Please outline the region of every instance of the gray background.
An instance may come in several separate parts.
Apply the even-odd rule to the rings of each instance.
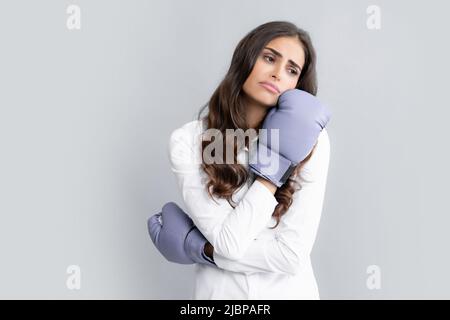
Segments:
[[[450,5],[444,1],[206,1],[67,1],[2,1],[0,7],[0,258],[0,298],[53,298],[70,299],[93,298],[184,299],[189,297],[193,283],[193,267],[167,263],[156,250],[147,234],[146,219],[158,211],[166,201],[181,201],[168,161],[167,146],[169,135],[176,128],[193,119],[219,83],[228,68],[234,48],[245,34],[258,25],[273,20],[288,20],[309,31],[318,54],[319,97],[329,103],[334,115],[329,127],[332,154],[326,196],[320,228],[313,252],[313,263],[322,299],[450,298],[449,217],[447,188],[449,159],[447,122],[450,114],[448,101],[449,47],[447,39]],[[366,8],[373,3],[381,7],[381,30],[368,30]],[[71,3],[81,7],[81,30],[68,30],[66,9]],[[66,286],[68,265],[79,265],[81,269],[81,290],[69,290]],[[381,289],[368,290],[366,268],[377,264],[381,270]]]

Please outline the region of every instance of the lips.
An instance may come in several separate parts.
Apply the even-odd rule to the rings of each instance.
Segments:
[[[267,89],[273,92],[274,93],[280,93],[280,92],[277,86],[271,83],[263,81],[264,82],[260,82],[261,85]]]

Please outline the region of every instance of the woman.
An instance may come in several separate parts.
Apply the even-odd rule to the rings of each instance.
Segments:
[[[319,299],[319,294],[310,259],[310,254],[319,224],[325,191],[330,155],[330,145],[326,125],[332,115],[315,97],[317,90],[315,65],[316,57],[309,35],[290,22],[274,21],[255,28],[240,41],[235,51],[227,74],[210,99],[206,116],[185,124],[171,133],[169,150],[171,165],[187,209],[186,214],[173,203],[166,204],[161,213],[149,220],[149,229],[153,242],[168,260],[183,263],[199,262],[194,266],[196,275],[193,299]],[[264,135],[251,137],[241,146],[234,144],[236,138],[226,129],[267,130]],[[229,146],[232,141],[232,156],[228,158],[230,152],[211,151],[211,130],[215,141]],[[267,150],[271,155],[267,160],[270,165],[277,163],[274,170],[268,170],[262,159]],[[278,128],[279,140],[272,140],[270,129]],[[232,162],[218,161],[232,158]]]

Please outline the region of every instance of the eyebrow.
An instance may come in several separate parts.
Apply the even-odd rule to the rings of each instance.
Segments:
[[[274,49],[269,47],[265,47],[265,49],[268,49],[273,52],[273,53],[281,58],[283,57],[281,53]],[[288,61],[293,65],[298,68],[299,68],[301,72],[302,68],[292,60],[289,59]]]

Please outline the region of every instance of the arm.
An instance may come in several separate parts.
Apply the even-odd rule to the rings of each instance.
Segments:
[[[280,224],[274,230],[274,238],[255,239],[239,260],[231,260],[216,251],[212,252],[215,248],[208,246],[207,250],[209,255],[213,254],[213,259],[218,267],[231,271],[249,274],[256,272],[268,272],[294,274],[303,268],[303,263],[309,256],[314,243],[321,215],[325,193],[330,154],[330,144],[327,132],[325,128],[319,136],[315,151],[300,173],[309,182],[301,182],[302,189],[294,193],[292,206],[281,218]]]
[[[269,189],[270,192],[274,195],[276,193],[277,187],[276,185],[269,181],[259,176],[255,179],[262,183],[265,187]]]
[[[255,180],[237,206],[233,209],[225,199],[211,199],[205,188],[205,181],[206,175],[201,168],[201,157],[200,130],[192,127],[192,122],[172,132],[170,139],[169,148],[171,168],[175,176],[187,209],[187,213],[200,231],[213,246],[217,253],[229,259],[239,259],[249,247],[258,234],[266,227],[278,202],[271,191],[259,180]]]

